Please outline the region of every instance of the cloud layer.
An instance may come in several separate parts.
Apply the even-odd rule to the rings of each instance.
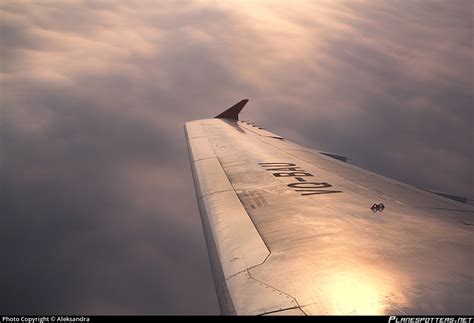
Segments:
[[[413,185],[454,193],[474,196],[473,176],[472,47],[472,22],[470,1],[429,1],[413,2],[304,2],[291,5],[280,2],[207,2],[88,1],[33,3],[5,1],[0,4],[1,43],[1,185],[0,253],[2,257],[0,313],[179,314],[218,313],[201,226],[194,195],[182,127],[185,121],[214,116],[243,97],[252,99],[243,116],[306,146],[348,155],[359,165]]]

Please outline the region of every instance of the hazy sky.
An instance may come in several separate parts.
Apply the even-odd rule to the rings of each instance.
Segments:
[[[471,1],[259,1],[257,5],[251,1],[23,1],[1,0],[0,5],[1,45],[0,184],[0,313],[175,314],[219,313],[196,203],[182,125],[189,120],[212,117],[243,98],[251,98],[242,116],[302,145],[350,156],[357,165],[413,185],[474,197],[473,172],[473,9]]]

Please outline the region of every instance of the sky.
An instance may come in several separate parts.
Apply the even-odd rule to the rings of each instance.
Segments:
[[[469,0],[378,1],[170,1],[87,1],[65,0],[25,1],[1,0],[0,5],[0,291],[0,312],[4,314],[218,314],[218,307],[195,196],[183,130],[185,121],[215,116],[243,98],[251,99],[241,115],[294,142],[350,157],[354,164],[415,186],[474,197],[473,100],[473,7]]]

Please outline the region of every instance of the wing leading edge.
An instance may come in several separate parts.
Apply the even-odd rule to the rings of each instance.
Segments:
[[[189,122],[184,125],[199,208],[218,298],[222,314],[470,314],[474,304],[472,267],[474,263],[473,222],[474,208],[367,171],[294,143],[254,125],[238,120],[238,115],[248,100],[243,100],[215,118]],[[370,207],[380,204],[385,207],[374,210]]]

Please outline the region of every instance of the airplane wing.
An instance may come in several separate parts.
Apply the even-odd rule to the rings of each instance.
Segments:
[[[474,270],[473,207],[379,175],[346,163],[343,158],[303,147],[250,123],[238,120],[238,114],[248,101],[243,100],[215,118],[189,122],[184,125],[199,208],[218,298],[222,314],[302,314],[471,314],[474,307]]]

